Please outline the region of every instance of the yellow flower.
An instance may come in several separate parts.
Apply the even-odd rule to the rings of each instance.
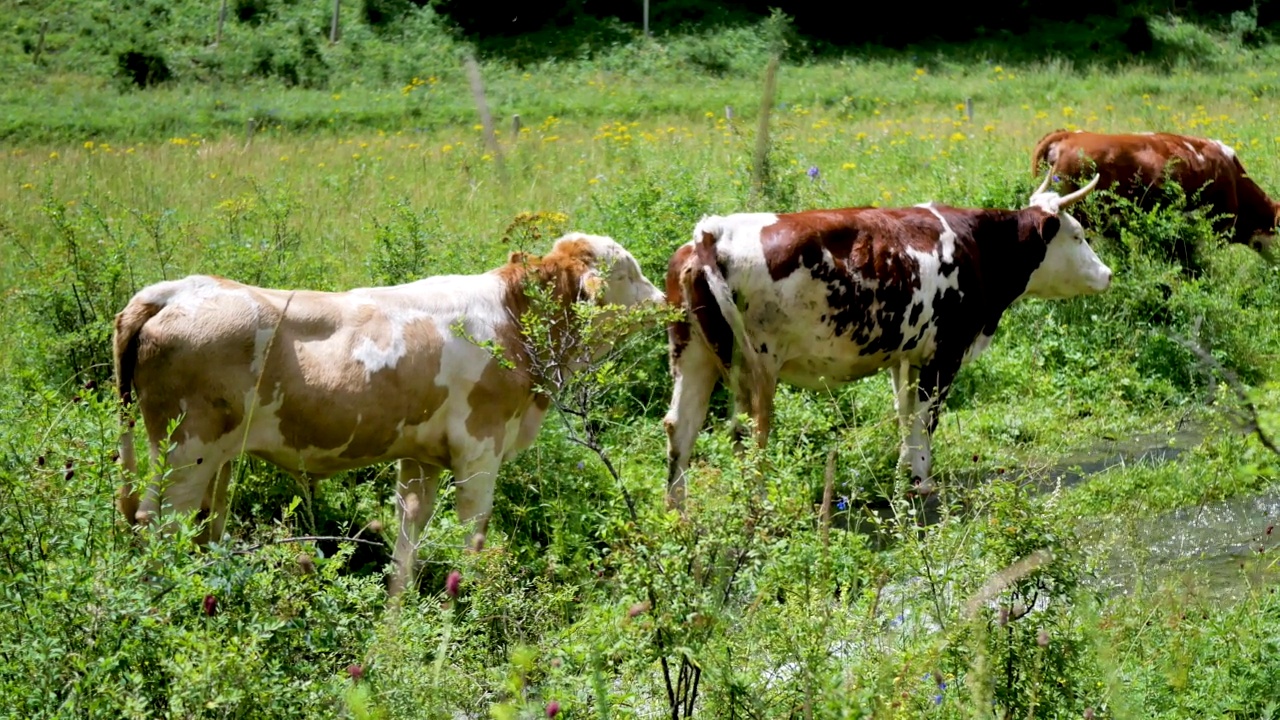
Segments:
[[[916,76],[922,76],[926,74],[926,70],[923,68],[916,68],[915,72]]]
[[[588,184],[597,184],[598,182],[598,178],[594,177],[593,177],[588,180]]]
[[[91,141],[85,141],[83,147],[86,149],[93,149],[95,145],[93,141],[89,140]]]
[[[286,162],[290,159],[288,155],[283,155],[279,158],[280,162]]]
[[[993,124],[986,124],[983,128],[985,132],[993,132],[996,128],[997,127]]]
[[[29,182],[21,184],[21,189],[27,190],[35,188],[33,184]]]
[[[997,65],[993,68],[993,72],[999,74],[1004,72],[1004,70],[1002,66]]]
[[[882,191],[882,196],[885,201],[891,200],[892,196],[892,192],[888,190]]]
[[[967,138],[963,133],[957,132],[950,135],[950,140],[953,142],[959,142],[964,140]]]
[[[49,155],[49,159],[58,159],[60,154],[56,151],[52,151]]]
[[[706,111],[705,113],[705,117],[709,119],[714,117],[715,115],[714,113],[710,111]]]
[[[488,161],[492,160],[492,155],[487,153],[483,155],[482,154],[481,160],[484,161]]]
[[[441,149],[441,153],[446,153],[450,152],[455,148],[450,144],[445,144]]]
[[[336,94],[336,93],[331,96],[334,101],[337,101],[341,99],[341,94]]]
[[[958,111],[962,111],[966,108],[965,107],[964,103],[957,103],[954,108]]]
[[[842,165],[842,169],[847,170],[857,169],[857,164],[853,162],[847,162]]]
[[[318,168],[323,168],[327,165],[323,162],[319,162],[317,165]]]
[[[361,158],[361,154],[359,153],[353,153],[352,155],[352,159],[357,160]]]
[[[553,142],[559,140],[558,136],[554,135],[551,135],[544,138],[543,137],[543,142]]]
[[[478,123],[473,125],[473,130],[474,130],[478,131],[483,130],[483,125]]]
[[[212,172],[208,173],[208,178],[211,179],[216,179],[217,177],[217,173],[215,172]]]
[[[1075,112],[1073,108],[1067,106],[1062,108],[1061,112],[1064,117],[1069,117],[1073,116]]]

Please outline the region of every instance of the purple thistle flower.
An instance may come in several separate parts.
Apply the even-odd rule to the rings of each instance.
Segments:
[[[811,179],[816,180],[820,173],[819,168],[815,165],[807,169],[807,174]]]
[[[446,594],[451,598],[455,598],[458,594],[461,580],[461,575],[458,570],[454,570],[447,577],[445,585]]]

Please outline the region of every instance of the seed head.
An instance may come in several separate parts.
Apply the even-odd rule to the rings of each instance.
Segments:
[[[1037,638],[1037,644],[1041,647],[1047,647],[1049,644],[1049,634],[1045,629],[1041,628],[1038,633]]]
[[[217,599],[213,594],[208,594],[204,597],[203,604],[203,610],[206,616],[213,616],[217,611]]]
[[[309,553],[303,552],[297,556],[296,561],[300,569],[305,573],[309,574],[315,572],[315,565],[313,557]]]
[[[36,460],[37,466],[43,467],[45,463],[45,455],[39,455]]]
[[[353,681],[359,681],[363,678],[364,670],[360,664],[352,663],[347,668],[347,672]]]
[[[70,469],[67,469],[64,474],[64,481],[71,481],[74,476],[74,471]]]
[[[381,521],[375,519],[369,522],[367,527],[369,531],[374,534],[380,534],[383,530],[383,525]]]
[[[473,539],[473,548],[475,552],[479,552],[483,549],[485,541],[485,533],[476,533]]]

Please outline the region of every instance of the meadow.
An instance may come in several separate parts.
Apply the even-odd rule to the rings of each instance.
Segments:
[[[389,604],[384,573],[395,538],[393,468],[377,467],[307,484],[249,458],[237,464],[228,540],[197,551],[190,523],[172,539],[129,528],[114,508],[120,412],[110,372],[110,322],[134,291],[154,281],[210,272],[257,285],[335,290],[495,268],[515,249],[542,252],[567,229],[612,235],[661,283],[669,256],[704,213],[939,202],[965,206],[1022,207],[1036,184],[1028,158],[1037,138],[1052,129],[1165,130],[1218,138],[1234,146],[1257,182],[1280,195],[1280,53],[1186,30],[1191,60],[1110,67],[930,55],[783,63],[761,188],[751,183],[763,63],[698,74],[669,59],[660,43],[638,43],[601,58],[531,67],[483,64],[499,145],[488,146],[464,75],[453,67],[399,81],[297,89],[257,83],[122,91],[91,74],[19,79],[2,94],[7,113],[0,150],[0,314],[10,338],[0,348],[0,709],[4,717],[196,717],[1267,718],[1280,708],[1280,601],[1276,597],[1275,501],[1233,521],[1250,539],[1211,564],[1190,553],[1157,563],[1154,544],[1190,532],[1197,508],[1274,494],[1280,461],[1260,440],[1277,428],[1280,271],[1247,248],[1225,245],[1175,192],[1161,210],[1107,209],[1098,196],[1073,209],[1116,276],[1107,294],[1064,302],[1022,301],[1008,312],[989,352],[961,372],[934,440],[939,498],[922,503],[893,474],[898,438],[888,379],[879,375],[828,396],[782,388],[769,449],[737,457],[730,448],[723,388],[697,447],[687,520],[665,510],[665,413],[670,391],[664,330],[654,326],[564,398],[587,416],[550,415],[537,445],[505,467],[484,547],[468,551],[446,490],[423,543],[420,585]],[[1184,239],[1199,243],[1196,268],[1180,267],[1170,249]],[[1143,460],[1136,451],[1173,443],[1177,452]],[[759,471],[769,491],[762,501],[752,491]]]

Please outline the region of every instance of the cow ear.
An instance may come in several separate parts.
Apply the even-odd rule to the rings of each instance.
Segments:
[[[514,251],[510,253],[508,261],[509,264],[524,264],[528,262],[530,255],[523,251]]]
[[[1041,236],[1046,244],[1051,241],[1054,236],[1056,236],[1061,226],[1061,220],[1055,215],[1046,215],[1040,224],[1039,231]]]
[[[600,302],[600,294],[604,284],[604,280],[596,269],[590,269],[581,276],[579,283],[579,300],[583,299],[595,302]]]

